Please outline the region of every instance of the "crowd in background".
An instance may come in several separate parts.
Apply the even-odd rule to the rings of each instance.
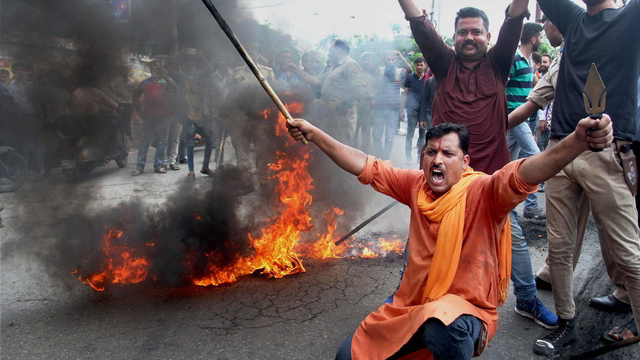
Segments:
[[[61,166],[61,153],[69,142],[60,138],[60,128],[83,128],[73,133],[79,136],[91,132],[105,132],[107,141],[112,141],[120,130],[127,138],[128,144],[138,148],[133,176],[144,173],[149,146],[154,146],[153,171],[160,174],[181,170],[181,164],[188,164],[188,179],[196,178],[193,150],[198,143],[205,143],[204,158],[200,173],[211,176],[221,161],[221,142],[230,136],[236,154],[237,164],[245,174],[244,194],[253,191],[251,169],[254,165],[261,177],[265,179],[267,163],[272,159],[262,155],[261,142],[253,140],[261,134],[270,132],[269,123],[253,111],[243,111],[240,104],[235,111],[221,110],[237,99],[237,92],[261,90],[253,74],[246,65],[233,61],[231,56],[215,56],[211,61],[196,49],[187,48],[167,59],[148,61],[147,78],[136,83],[127,65],[112,66],[107,59],[81,62],[63,69],[44,69],[25,62],[14,62],[10,69],[0,69],[0,89],[3,101],[2,112],[3,133],[2,143],[20,150],[28,160],[30,173],[36,178],[50,176],[52,170]],[[422,89],[430,77],[422,57],[415,58],[412,66],[399,51],[363,52],[355,62],[350,56],[351,48],[345,40],[335,40],[327,53],[311,50],[300,54],[297,50],[281,49],[263,55],[257,43],[246,43],[246,48],[267,80],[280,92],[302,92],[307,111],[317,111],[318,121],[329,131],[338,131],[342,139],[388,160],[395,134],[405,134],[399,123],[407,120],[407,162],[411,163],[414,128],[420,127],[419,145],[424,143],[424,129],[427,123],[425,110],[419,120]],[[106,144],[106,152],[118,152],[118,147]],[[140,126],[132,128],[132,121]]]

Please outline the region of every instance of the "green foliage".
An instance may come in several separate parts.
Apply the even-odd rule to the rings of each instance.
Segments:
[[[557,54],[557,50],[556,49],[552,47],[547,38],[546,36],[547,35],[543,36],[542,41],[540,45],[539,53],[542,55],[543,54],[550,54],[554,56],[554,59]]]
[[[444,35],[441,35],[442,40],[446,43],[445,44],[449,46],[450,47],[454,47],[454,43],[452,38],[448,36]]]

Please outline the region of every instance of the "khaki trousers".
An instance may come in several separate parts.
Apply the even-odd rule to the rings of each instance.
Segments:
[[[637,212],[634,199],[624,179],[624,172],[617,149],[613,146],[600,152],[585,151],[561,171],[546,182],[547,226],[549,245],[549,253],[548,257],[557,315],[564,319],[572,319],[575,315],[575,304],[573,298],[572,280],[573,276],[573,255],[576,239],[580,203],[583,194],[587,196],[592,208],[592,213],[600,234],[601,241],[607,245],[602,247],[604,253],[608,250],[614,262],[623,274],[623,278],[636,321],[640,316],[640,244]],[[555,146],[559,140],[550,140],[549,147]]]
[[[597,226],[601,251],[606,269],[609,276],[616,288],[613,294],[617,299],[627,304],[630,303],[628,294],[624,286],[623,274],[612,259],[610,249],[607,243],[603,240],[605,236],[601,227]],[[583,194],[578,213],[577,224],[577,234],[573,249],[573,270],[577,265],[581,251],[591,209],[589,199]],[[536,276],[547,282],[551,283],[551,276],[547,257],[544,263],[537,272]]]

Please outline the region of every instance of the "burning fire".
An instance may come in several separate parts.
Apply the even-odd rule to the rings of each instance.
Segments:
[[[364,247],[362,251],[362,253],[360,257],[365,258],[376,258],[380,256],[380,255],[370,250],[368,247]]]
[[[238,277],[258,271],[270,277],[277,278],[306,271],[300,257],[323,259],[348,257],[350,253],[357,252],[359,257],[372,258],[383,256],[391,252],[401,253],[404,249],[404,241],[379,238],[377,244],[342,244],[336,247],[335,242],[341,235],[336,234],[337,224],[337,217],[344,214],[344,210],[334,207],[324,212],[325,234],[317,234],[318,238],[312,243],[300,243],[301,233],[311,231],[313,223],[308,211],[313,199],[308,190],[313,189],[312,178],[307,170],[310,159],[310,146],[299,146],[288,153],[277,152],[277,162],[269,164],[269,168],[276,173],[273,178],[278,180],[277,192],[280,200],[280,214],[270,220],[270,224],[261,230],[258,237],[248,233],[247,240],[253,253],[238,259],[229,267],[219,267],[221,255],[213,252],[204,254],[207,260],[205,275],[191,280],[193,284],[201,286],[219,285],[236,281]],[[148,248],[138,250],[117,243],[124,231],[108,228],[103,240],[102,249],[104,256],[100,270],[86,275],[78,275],[78,270],[71,271],[82,281],[98,291],[104,291],[106,283],[127,284],[142,282],[147,278],[150,265],[148,257],[137,255],[155,246],[154,242],[146,242]],[[279,113],[275,130],[276,134],[286,138],[286,146],[290,147],[296,143],[288,134],[283,114]],[[304,104],[293,102],[285,105],[294,114],[304,113]],[[189,254],[186,261],[187,268],[191,269],[197,254]],[[257,113],[269,120],[272,110],[266,109]],[[191,216],[198,220],[203,218],[198,214],[192,212]]]
[[[313,243],[309,244],[300,244],[295,248],[307,257],[317,259],[340,258],[346,249],[346,244],[335,245],[335,241],[339,239],[334,234],[337,227],[336,215],[344,215],[344,211],[336,207],[334,207],[324,213],[324,221],[328,231],[323,235],[318,235],[319,239]]]
[[[147,278],[150,261],[144,256],[138,257],[134,256],[137,250],[124,245],[120,245],[113,243],[122,237],[123,231],[108,228],[103,240],[102,250],[105,256],[105,261],[102,262],[100,272],[90,274],[87,276],[80,276],[80,280],[99,291],[104,291],[105,287],[105,283],[120,284],[128,284],[137,283],[143,281]],[[77,268],[71,272],[77,274]],[[154,243],[148,243],[149,246],[154,246]]]

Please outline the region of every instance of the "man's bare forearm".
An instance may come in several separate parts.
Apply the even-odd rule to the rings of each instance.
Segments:
[[[339,166],[344,170],[358,177],[362,172],[366,164],[367,156],[364,152],[341,143],[319,129],[316,128],[312,141]]]
[[[529,99],[527,102],[517,108],[508,115],[508,129],[510,129],[517,126],[523,122],[528,118],[534,114],[537,109],[538,111],[538,105]]]
[[[288,130],[291,136],[297,141],[301,140],[305,138],[309,141],[314,143],[339,166],[346,171],[357,176],[362,172],[366,164],[367,159],[367,155],[361,151],[341,143],[308,122],[302,119],[287,120]]]
[[[508,13],[509,17],[516,17],[521,15],[527,11],[528,9],[529,0],[513,0],[509,9]]]
[[[292,72],[293,72],[305,81],[310,84],[315,86],[319,86],[322,85],[321,81],[316,77],[306,73],[301,69],[296,66],[291,68]]]
[[[413,0],[399,0],[399,3],[406,16],[411,18],[412,17],[418,17],[422,15],[422,13]]]
[[[406,105],[408,101],[408,89],[410,88],[405,87],[404,89],[404,93],[401,101],[400,112],[403,113]]]
[[[577,125],[576,130],[555,145],[538,154],[526,159],[519,168],[519,175],[522,180],[530,184],[537,184],[545,181],[552,177],[559,172],[583,152],[592,149],[604,149],[610,146],[613,140],[613,128],[611,123],[611,119],[606,113],[600,120],[587,118],[581,120]]]
[[[519,175],[522,180],[530,184],[539,184],[549,179],[559,172],[585,150],[582,143],[578,142],[574,132],[554,146],[540,153],[526,159],[519,168]]]

